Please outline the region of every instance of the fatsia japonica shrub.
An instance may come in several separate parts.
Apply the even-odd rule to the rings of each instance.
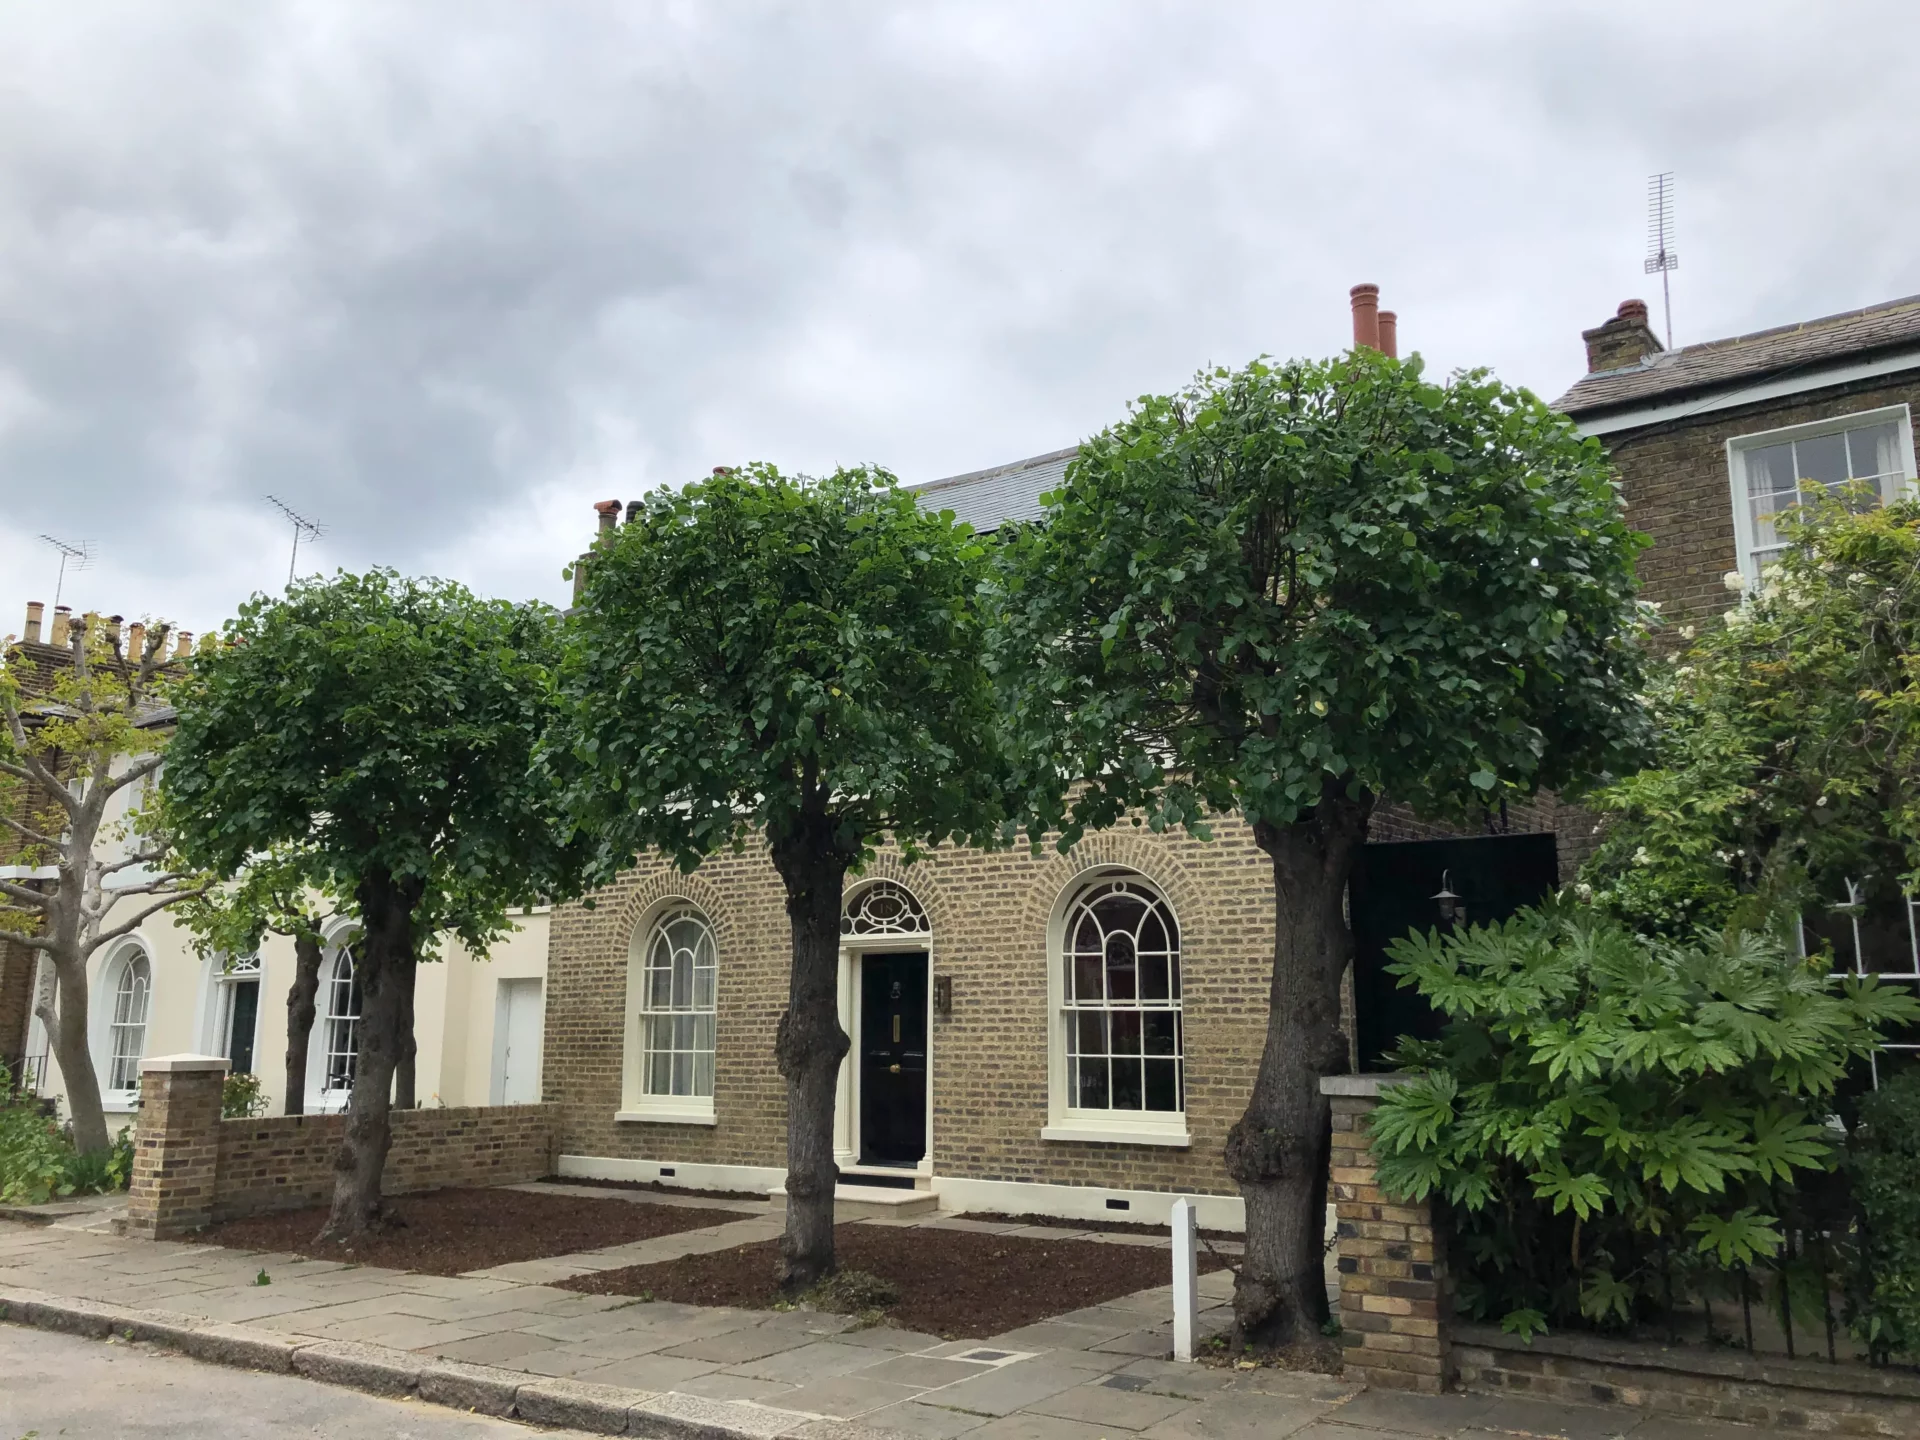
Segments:
[[[1417,1078],[1386,1091],[1371,1123],[1382,1188],[1396,1197],[1439,1197],[1451,1211],[1462,1310],[1524,1334],[1557,1323],[1623,1325],[1685,1293],[1728,1293],[1749,1265],[1781,1255],[1784,1213],[1801,1213],[1808,1194],[1836,1164],[1838,1132],[1827,1124],[1833,1093],[1851,1065],[1877,1049],[1881,1028],[1911,1020],[1920,1004],[1869,979],[1830,980],[1821,960],[1800,961],[1772,934],[1745,930],[1680,942],[1645,937],[1588,909],[1548,908],[1493,926],[1404,937],[1391,948],[1392,969],[1447,1018],[1438,1041],[1404,1043],[1397,1060]]]

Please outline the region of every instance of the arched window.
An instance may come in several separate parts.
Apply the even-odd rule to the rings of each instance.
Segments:
[[[362,1007],[362,992],[351,947],[343,945],[325,977],[322,1000],[324,1050],[321,1089],[325,1092],[347,1092],[352,1088],[358,1029]]]
[[[1061,961],[1066,1107],[1077,1112],[1183,1112],[1184,1090],[1179,929],[1164,899],[1138,876],[1108,874],[1083,887],[1066,909]]]
[[[880,880],[858,891],[847,904],[841,923],[842,934],[851,937],[886,936],[930,936],[931,928],[925,911],[917,898],[903,886],[889,880]]]
[[[138,1088],[141,1061],[144,1051],[151,996],[151,967],[145,953],[136,949],[127,952],[120,962],[114,981],[112,1017],[109,1030],[108,1091],[129,1092]]]
[[[646,943],[638,1019],[641,1054],[641,1094],[655,1097],[712,1097],[714,1092],[716,949],[711,928],[703,915],[689,906],[669,908],[655,921]]]

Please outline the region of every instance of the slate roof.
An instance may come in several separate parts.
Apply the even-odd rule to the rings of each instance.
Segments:
[[[1035,521],[1044,515],[1038,496],[1061,486],[1066,466],[1078,451],[1076,446],[996,467],[940,479],[912,487],[928,509],[949,509],[979,532],[989,532],[1010,521]]]
[[[1577,416],[1639,404],[1676,399],[1685,394],[1818,369],[1880,353],[1920,347],[1920,296],[1911,296],[1844,313],[1655,354],[1630,367],[1587,375],[1554,402],[1552,408]]]

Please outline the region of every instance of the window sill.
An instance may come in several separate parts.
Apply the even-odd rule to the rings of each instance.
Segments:
[[[1042,1127],[1042,1141],[1053,1142],[1147,1145],[1174,1148],[1189,1148],[1191,1141],[1183,1119],[1169,1122],[1116,1122],[1100,1119],[1070,1119]]]
[[[104,1114],[129,1115],[137,1113],[139,1109],[139,1101],[136,1094],[114,1094],[110,1092],[102,1096],[101,1105]]]
[[[645,1105],[641,1108],[620,1110],[614,1116],[616,1123],[639,1123],[712,1126],[717,1124],[714,1107],[710,1099],[703,1101],[688,1101],[676,1104]]]

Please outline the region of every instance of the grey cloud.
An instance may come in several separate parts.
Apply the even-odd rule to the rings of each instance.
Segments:
[[[957,2],[938,4],[187,5],[17,9],[6,21],[0,69],[0,630],[53,579],[37,530],[97,537],[104,562],[74,588],[83,604],[172,614],[202,628],[284,577],[286,533],[258,496],[270,490],[329,523],[314,563],[438,569],[493,593],[561,596],[558,572],[591,523],[586,505],[757,455],[803,470],[865,459],[926,479],[1069,444],[1204,363],[1339,348],[1348,283],[1380,280],[1413,345],[1439,366],[1486,363],[1551,395],[1578,372],[1578,330],[1640,292],[1641,184],[1656,167],[1681,171],[1680,338],[1703,338],[1918,290],[1909,242],[1915,160],[1898,85],[1860,83],[1868,59],[1903,53],[1920,25],[1902,6],[1852,10],[1844,27],[1809,7],[1303,6]]]

